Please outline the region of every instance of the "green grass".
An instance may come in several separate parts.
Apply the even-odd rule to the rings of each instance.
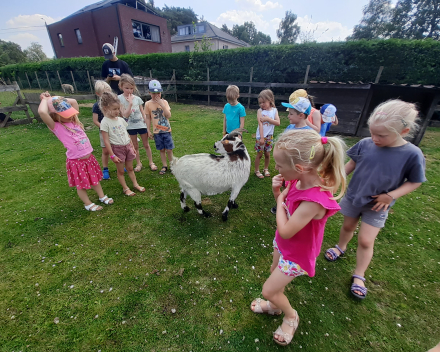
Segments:
[[[114,198],[115,204],[95,213],[85,211],[74,189],[68,188],[65,171],[65,148],[45,126],[39,123],[6,128],[0,131],[0,230],[0,318],[1,324],[0,351],[294,351],[424,351],[438,343],[440,332],[438,321],[440,315],[439,288],[440,249],[439,240],[439,191],[440,129],[429,129],[421,146],[427,158],[427,183],[413,193],[399,200],[393,209],[386,226],[377,239],[374,258],[367,274],[368,298],[362,302],[354,301],[349,294],[350,278],[355,265],[356,239],[351,243],[345,257],[334,264],[319,256],[315,278],[300,277],[287,287],[286,294],[302,320],[290,347],[282,348],[273,343],[271,334],[281,322],[281,318],[254,314],[248,309],[253,298],[261,296],[261,288],[269,273],[276,218],[269,211],[274,204],[270,179],[261,180],[252,175],[237,199],[240,208],[231,210],[227,223],[221,221],[221,212],[227,202],[228,194],[204,197],[204,208],[214,216],[205,220],[193,207],[189,213],[182,213],[179,202],[179,186],[170,172],[162,177],[146,168],[136,175],[139,181],[148,191],[133,198],[123,196],[114,165],[110,164],[111,180],[102,182],[105,193]],[[213,151],[213,143],[221,137],[222,125],[221,109],[171,103],[173,136],[176,146],[175,155]],[[95,155],[100,162],[98,129],[92,123],[91,108],[81,108],[81,119],[96,150]],[[343,216],[336,214],[327,224],[323,249],[336,244]],[[256,130],[255,111],[249,110],[246,125],[250,133],[243,135],[251,157],[255,158],[253,134]],[[160,165],[159,154],[151,141],[155,163]],[[282,111],[282,125],[275,130],[280,133],[288,123]],[[146,152],[141,152],[142,159],[147,166]],[[96,194],[90,192],[92,201],[98,201]],[[347,138],[350,145],[356,142],[356,138]]]

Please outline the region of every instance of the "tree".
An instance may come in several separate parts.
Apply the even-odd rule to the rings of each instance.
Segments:
[[[222,26],[222,30],[237,38],[238,39],[250,44],[251,45],[266,45],[271,44],[271,40],[270,36],[263,33],[257,30],[254,23],[252,22],[246,22],[242,25],[234,25],[231,31],[224,23]]]
[[[8,42],[0,40],[0,66],[6,65],[26,62],[27,60],[26,56],[23,52],[21,48],[18,44],[12,42]]]
[[[360,24],[354,27],[353,35],[347,38],[348,40],[367,39],[395,38],[408,39],[422,39],[427,38],[440,39],[440,0],[399,0],[394,8],[390,0],[370,0],[369,4],[364,7],[363,14]]]
[[[43,51],[42,45],[36,42],[32,42],[30,46],[26,49],[25,48],[24,53],[26,56],[28,61],[31,62],[38,62],[45,61],[49,60],[49,59]]]
[[[171,35],[177,34],[177,26],[188,24],[197,23],[198,21],[198,15],[194,13],[193,8],[173,7],[168,7],[166,4],[160,11],[160,13],[163,17],[167,19],[167,24]],[[157,7],[155,10],[158,11]]]
[[[293,13],[290,10],[286,12],[285,18],[282,19],[279,25],[279,29],[277,31],[277,36],[279,40],[280,44],[294,44],[297,39],[300,32],[300,26],[295,23],[297,19],[297,15]]]

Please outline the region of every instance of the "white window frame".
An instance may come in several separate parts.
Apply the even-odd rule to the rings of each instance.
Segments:
[[[141,31],[141,33],[140,33],[142,37],[136,37],[133,31],[133,35],[135,39],[147,41],[157,43],[161,43],[160,28],[161,27],[135,20],[132,20],[132,26],[133,28],[133,24],[139,25],[139,27]],[[149,39],[145,38],[145,36],[143,32],[144,30],[144,26],[149,26],[150,28],[150,35],[151,39]],[[153,29],[157,30],[158,40],[153,40]]]
[[[61,47],[65,47],[64,40],[63,42],[63,37],[61,33],[57,33],[57,38],[58,36],[59,42]]]
[[[77,39],[78,44],[83,44],[83,42],[81,34],[79,28],[75,29],[74,29]]]
[[[186,35],[190,35],[191,33],[191,26],[183,26],[178,29],[179,33],[179,35],[183,36]],[[183,32],[185,33],[181,34],[181,30],[185,31]]]

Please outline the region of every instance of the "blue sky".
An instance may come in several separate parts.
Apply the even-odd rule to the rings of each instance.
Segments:
[[[242,24],[246,21],[253,21],[259,31],[270,35],[272,40],[276,40],[276,30],[286,11],[290,10],[298,16],[298,21],[302,30],[311,34],[318,41],[344,40],[352,31],[354,25],[358,24],[362,16],[362,9],[370,0],[301,0],[274,0],[270,1],[260,0],[234,0],[212,1],[208,5],[206,1],[197,0],[187,3],[176,0],[155,0],[155,7],[171,6],[192,7],[196,14],[208,21],[218,26],[226,23],[230,28],[234,24]],[[61,1],[38,0],[25,0],[16,3],[13,1],[3,2],[0,14],[0,40],[17,42],[24,49],[33,41],[39,42],[48,56],[52,58],[53,54],[44,24],[44,20],[49,24],[60,20],[87,5],[96,2],[92,0]]]

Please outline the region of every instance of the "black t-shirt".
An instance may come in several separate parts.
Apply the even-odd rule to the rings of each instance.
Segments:
[[[123,74],[128,74],[133,77],[133,75],[128,65],[125,61],[119,59],[116,61],[106,60],[102,66],[102,74],[101,74],[104,79],[108,77],[109,74],[117,75],[119,76]],[[109,83],[114,93],[118,94],[122,94],[122,91],[118,88],[119,81],[111,79]]]
[[[98,122],[101,123],[101,122],[104,117],[104,116],[101,110],[100,110],[98,102],[94,103],[92,110],[92,113],[96,113],[98,116]]]

